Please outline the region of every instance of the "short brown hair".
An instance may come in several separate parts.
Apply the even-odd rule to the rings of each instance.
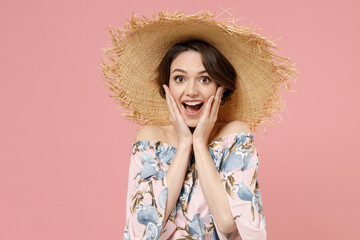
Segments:
[[[235,69],[219,50],[212,45],[204,41],[200,40],[189,40],[191,41],[181,42],[176,44],[170,48],[163,58],[159,65],[157,69],[158,78],[157,79],[160,86],[160,95],[165,99],[165,92],[162,85],[164,84],[169,85],[170,71],[170,67],[172,62],[181,52],[190,51],[195,51],[200,53],[202,57],[202,62],[207,72],[214,81],[225,88],[225,91],[222,98],[222,104],[229,100],[232,94],[236,88],[236,79],[237,75]]]

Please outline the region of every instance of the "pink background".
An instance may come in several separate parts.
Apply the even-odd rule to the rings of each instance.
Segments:
[[[125,18],[130,18],[132,9],[141,15],[159,9],[177,10],[192,13],[207,9],[219,13],[226,8],[234,8],[230,11],[238,18],[243,17],[239,23],[246,25],[252,24],[261,28],[260,33],[274,41],[283,48],[277,52],[294,59],[300,72],[297,83],[291,85],[298,92],[286,94],[289,111],[281,113],[282,121],[269,128],[266,136],[255,134],[255,142],[261,158],[259,178],[269,239],[360,239],[359,212],[360,193],[357,185],[360,167],[358,152],[360,130],[359,95],[360,21],[358,11],[360,7],[359,1],[353,0],[290,1],[286,0],[258,1],[205,1],[183,0],[178,2],[160,1],[53,1],[2,1],[0,13],[1,36],[0,127],[0,240],[38,240],[121,239],[125,222],[125,197],[131,148],[138,126],[124,119],[109,92],[101,83],[99,63],[103,55],[101,48],[111,43],[107,30],[108,25],[121,26]]]

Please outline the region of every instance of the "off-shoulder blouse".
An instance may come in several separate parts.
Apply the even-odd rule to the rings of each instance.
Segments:
[[[220,232],[203,195],[197,174],[197,169],[193,153],[190,157],[189,164],[181,192],[175,206],[166,222],[163,230],[161,229],[164,219],[164,214],[167,202],[167,184],[166,173],[176,153],[176,148],[164,142],[158,141],[137,141],[132,146],[132,152],[130,164],[126,208],[126,225],[124,231],[124,239],[230,239],[226,235]],[[232,215],[237,227],[237,234],[232,234],[231,239],[255,240],[266,239],[266,230],[265,217],[263,212],[261,195],[257,178],[259,163],[259,156],[254,145],[254,138],[252,134],[244,132],[239,132],[215,139],[207,146],[227,195]]]

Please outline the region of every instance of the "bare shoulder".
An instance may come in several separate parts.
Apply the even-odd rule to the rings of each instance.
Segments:
[[[136,137],[136,141],[147,141],[145,140],[155,141],[162,140],[164,137],[165,132],[163,128],[161,126],[157,126],[143,125],[137,130]]]
[[[241,132],[251,133],[251,130],[249,126],[245,123],[241,121],[237,120],[230,122],[221,127],[219,135],[224,136],[236,133]]]

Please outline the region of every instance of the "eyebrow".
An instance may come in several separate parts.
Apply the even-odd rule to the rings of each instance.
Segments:
[[[176,70],[177,71],[184,73],[188,73],[186,71],[178,68],[174,69],[172,72],[173,74]],[[198,72],[198,74],[207,73],[207,71],[205,70],[201,70],[203,71]]]

